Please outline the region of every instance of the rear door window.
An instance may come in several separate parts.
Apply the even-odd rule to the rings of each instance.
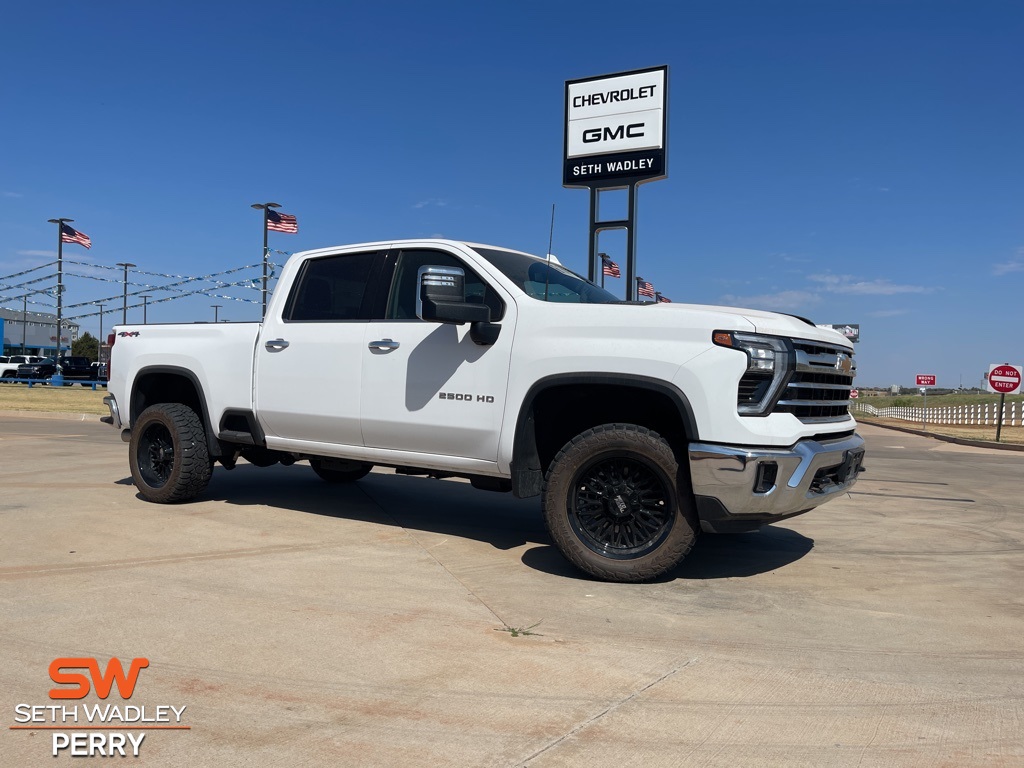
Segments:
[[[308,260],[293,288],[285,309],[284,318],[285,322],[320,322],[369,320],[381,258],[377,251],[331,256]]]

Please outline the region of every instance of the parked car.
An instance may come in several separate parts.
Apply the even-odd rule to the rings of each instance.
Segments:
[[[93,381],[97,380],[97,369],[92,366],[90,360],[86,357],[79,357],[69,356],[60,359],[61,372],[65,379],[72,380],[84,380]],[[54,358],[49,357],[36,362],[19,365],[17,371],[17,378],[29,380],[48,379],[56,373],[56,363]]]
[[[19,365],[38,362],[43,360],[44,358],[40,356],[30,355],[13,355],[11,356],[0,356],[0,377],[7,378],[16,378]]]

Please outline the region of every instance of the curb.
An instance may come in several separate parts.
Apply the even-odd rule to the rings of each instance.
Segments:
[[[35,418],[84,422],[94,420],[98,422],[103,414],[92,414],[61,412],[33,411],[29,410],[0,410],[0,416],[12,416],[24,418]]]
[[[966,446],[1020,452],[1024,452],[1024,445],[991,442],[952,437],[916,429],[880,423],[869,418],[858,418],[857,421],[864,424],[934,439],[945,442]]]

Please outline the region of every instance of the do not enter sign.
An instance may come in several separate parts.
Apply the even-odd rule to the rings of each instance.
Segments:
[[[1020,389],[1022,378],[1022,371],[1021,367],[1012,365],[991,365],[987,380],[989,390],[996,393],[1005,394],[1010,394],[1016,392]]]

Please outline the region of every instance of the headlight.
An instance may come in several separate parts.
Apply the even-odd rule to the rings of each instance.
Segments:
[[[786,339],[764,335],[715,330],[712,335],[713,344],[745,353],[747,357],[747,369],[739,383],[737,395],[737,410],[742,415],[766,415],[770,410],[783,386],[792,367],[790,343]]]

